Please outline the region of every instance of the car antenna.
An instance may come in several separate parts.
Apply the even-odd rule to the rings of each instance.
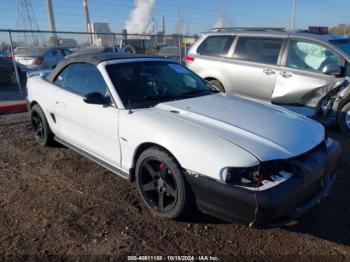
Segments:
[[[128,103],[128,114],[132,114],[133,112],[131,109],[131,102],[129,98]]]

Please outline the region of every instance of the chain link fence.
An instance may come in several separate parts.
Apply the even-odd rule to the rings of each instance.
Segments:
[[[88,53],[105,52],[158,55],[165,56],[178,61],[182,62],[189,48],[196,40],[198,36],[188,36],[175,34],[171,35],[166,35],[160,34],[154,35],[146,34],[106,33],[63,32],[41,31],[9,30],[0,30],[0,101],[21,98],[25,97],[26,76],[28,72],[38,70],[53,69],[65,56],[76,53]],[[14,93],[12,97],[8,93]]]

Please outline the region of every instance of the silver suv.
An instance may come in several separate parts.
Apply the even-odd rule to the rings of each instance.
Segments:
[[[333,35],[324,32],[320,33],[307,31],[290,31],[278,28],[220,28],[203,34],[191,48],[185,60],[188,67],[223,92],[238,94],[282,106],[307,116],[315,118],[326,124],[332,124],[339,123],[340,127],[346,134],[350,134],[350,90],[348,81],[350,77],[350,40],[341,36]]]

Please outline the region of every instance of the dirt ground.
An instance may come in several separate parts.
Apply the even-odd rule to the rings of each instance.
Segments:
[[[124,259],[129,255],[168,255],[185,256],[192,255],[215,256],[223,261],[230,260],[234,257],[239,261],[242,257],[259,259],[257,255],[267,259],[291,258],[284,255],[292,255],[294,259],[304,259],[350,261],[350,140],[335,129],[328,130],[330,136],[341,142],[343,151],[338,170],[338,178],[332,193],[323,203],[307,213],[298,221],[277,228],[251,229],[244,225],[232,224],[204,215],[194,215],[186,221],[168,221],[151,216],[142,203],[134,184],[113,175],[109,172],[71,150],[63,147],[41,148],[34,141],[26,114],[0,116],[0,260],[6,256],[53,256],[60,260],[62,256],[79,260],[92,259]]]

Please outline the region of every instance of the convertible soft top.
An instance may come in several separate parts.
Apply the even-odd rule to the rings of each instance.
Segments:
[[[87,63],[97,65],[102,62],[112,60],[128,59],[141,58],[162,58],[158,56],[146,55],[125,54],[103,53],[97,53],[95,54],[86,54],[70,55],[64,58],[56,67],[47,77],[46,79],[51,82],[55,79],[56,75],[64,68],[68,65],[74,63]]]

